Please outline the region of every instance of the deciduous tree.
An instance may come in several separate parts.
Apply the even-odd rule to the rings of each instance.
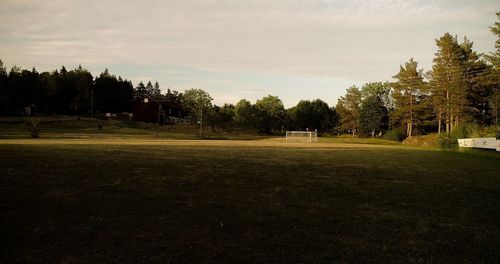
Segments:
[[[359,120],[359,124],[360,132],[365,135],[370,134],[373,139],[376,132],[383,132],[387,130],[388,124],[388,111],[380,97],[376,95],[371,95],[364,99],[361,105]]]
[[[282,101],[276,96],[268,95],[257,101],[255,105],[256,115],[256,125],[261,131],[266,133],[270,133],[272,129],[280,129],[284,125],[285,111]]]
[[[201,133],[203,125],[203,115],[211,108],[213,99],[208,93],[201,89],[189,89],[184,92],[182,99],[183,108],[189,112],[191,116],[192,121],[200,123],[200,137],[202,137]]]
[[[241,99],[235,106],[235,119],[238,124],[241,125],[244,130],[248,128],[253,123],[254,117],[254,109],[251,103],[245,99]]]

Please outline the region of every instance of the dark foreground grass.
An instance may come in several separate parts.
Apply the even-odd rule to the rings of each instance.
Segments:
[[[1,231],[3,244],[0,256],[3,262],[42,263],[294,263],[376,263],[385,262],[414,263],[492,263],[500,261],[500,158],[456,153],[402,149],[398,147],[369,148],[362,145],[345,147],[302,148],[300,143],[293,147],[202,145],[186,145],[165,146],[123,145],[0,145]]]

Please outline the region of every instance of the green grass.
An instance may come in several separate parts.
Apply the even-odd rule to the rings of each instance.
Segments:
[[[115,119],[103,120],[85,117],[79,118],[72,116],[43,116],[32,118],[39,121],[40,137],[47,139],[84,138],[135,138],[150,139],[154,138],[171,139],[188,139],[186,140],[198,139],[198,133],[197,126],[189,124],[179,124],[162,126],[158,127],[154,124],[135,122]],[[7,139],[26,138],[30,137],[30,128],[22,117],[0,117],[0,139]],[[244,140],[250,140],[271,138],[271,136],[258,134],[254,131],[239,131],[235,130],[230,132],[219,129],[214,130],[205,126],[203,133],[205,139],[229,140],[233,139]],[[98,129],[98,124],[102,124],[102,129]]]
[[[319,143],[284,143],[282,138],[250,141],[201,141],[109,137],[93,139],[0,139],[0,175],[1,201],[0,231],[4,243],[0,257],[4,262],[65,263],[218,263],[248,262],[253,263],[382,263],[492,263],[500,261],[500,157],[418,149],[386,144],[359,144],[342,139],[321,139]]]
[[[365,138],[355,137],[342,135],[340,136],[336,136],[320,137],[320,141],[324,142],[339,143],[360,144],[368,144],[387,145],[402,145],[402,143],[397,141],[393,141],[380,138]]]

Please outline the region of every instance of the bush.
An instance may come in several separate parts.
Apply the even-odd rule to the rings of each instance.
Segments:
[[[38,138],[39,136],[40,131],[39,124],[40,123],[38,119],[32,118],[28,118],[30,119],[25,120],[25,124],[28,126],[30,133],[31,137],[34,138]]]
[[[106,120],[108,119],[105,114],[102,113],[97,111],[97,112],[94,113],[94,117],[99,120]]]
[[[439,146],[439,137],[434,132],[433,134],[414,136],[410,138],[406,138],[404,141],[404,145],[407,146],[421,147],[428,148],[438,148]]]
[[[466,123],[459,126],[452,130],[449,136],[443,136],[439,138],[438,143],[441,149],[446,150],[454,150],[452,151],[458,150],[458,139],[476,137],[482,137],[483,135],[480,126],[474,123]]]
[[[458,141],[456,138],[450,137],[440,137],[438,140],[438,144],[441,149],[444,150],[450,150],[454,151],[458,150]]]
[[[401,129],[394,129],[387,131],[387,132],[384,136],[385,139],[395,141],[403,141],[406,137],[406,133]]]
[[[481,137],[482,137],[481,130],[481,129],[478,124],[472,123],[467,123],[457,126],[450,134],[450,138],[458,139],[462,138]]]
[[[131,118],[129,114],[130,113],[124,112],[117,114],[116,118],[121,121],[124,122],[132,121],[131,120]]]

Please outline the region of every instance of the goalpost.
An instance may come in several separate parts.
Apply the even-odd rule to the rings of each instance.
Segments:
[[[286,141],[289,142],[317,142],[318,140],[317,132],[299,131],[286,131]]]

